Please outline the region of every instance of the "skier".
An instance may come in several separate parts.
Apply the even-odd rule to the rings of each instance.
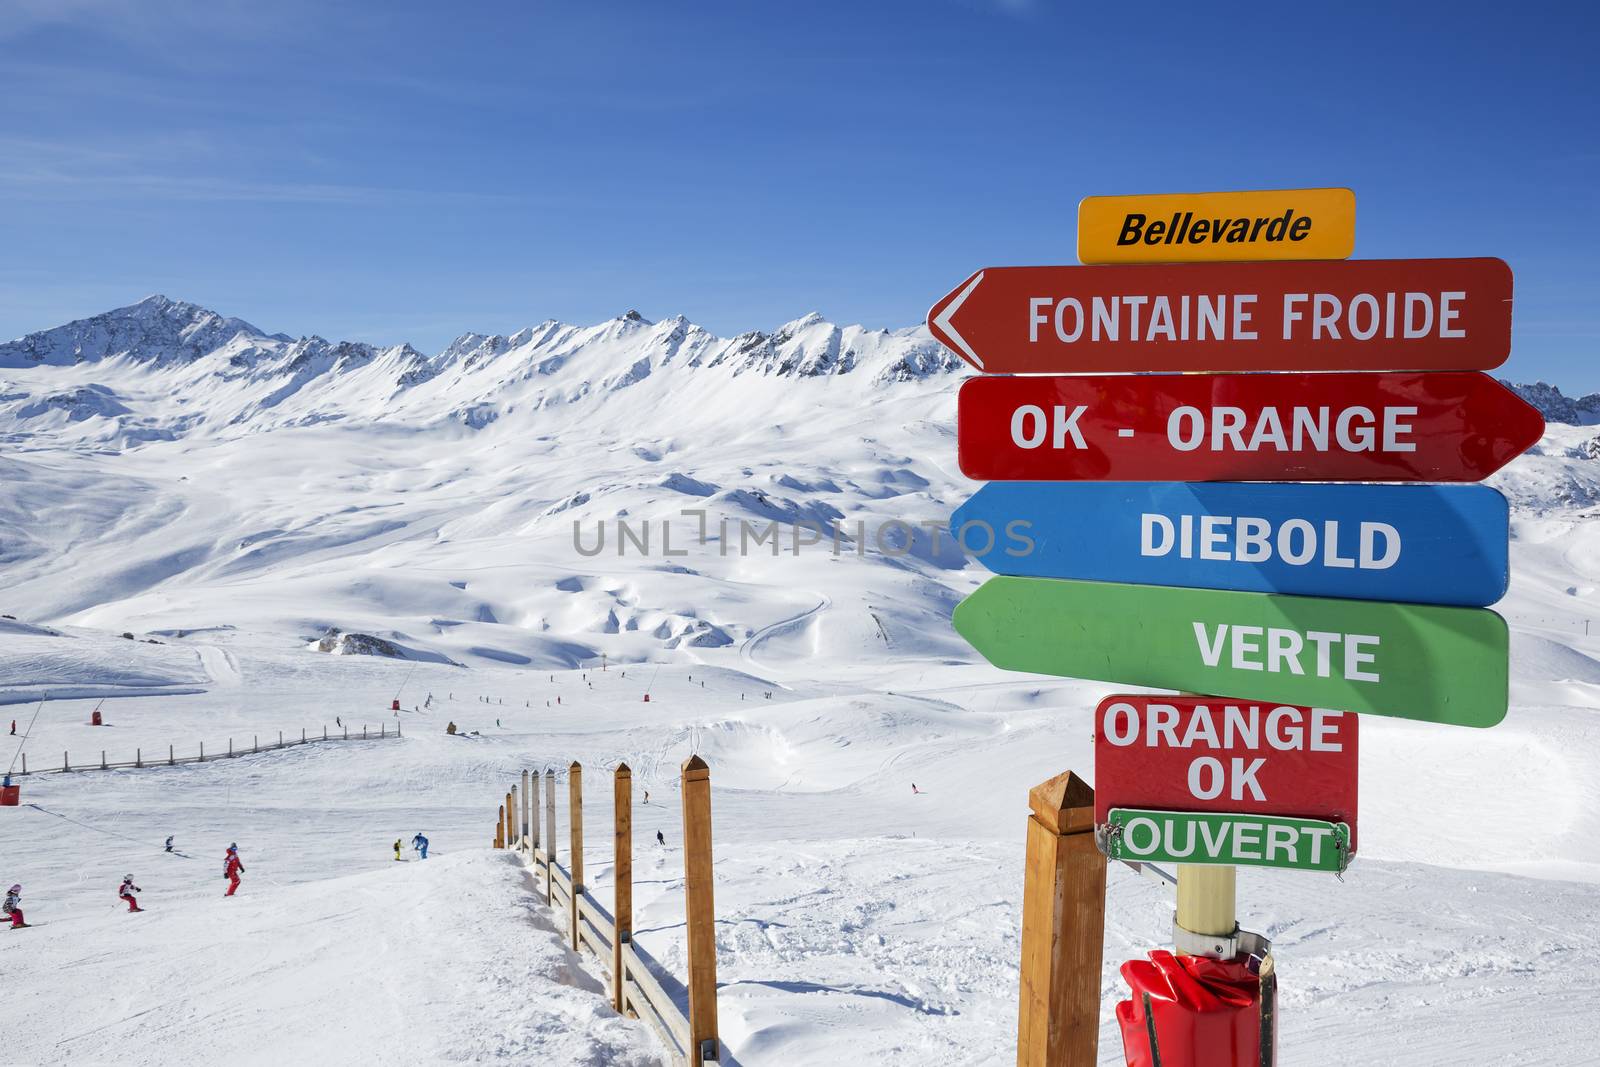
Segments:
[[[336,715],[336,726],[342,727],[342,721],[340,717]]]
[[[239,876],[243,873],[245,869],[238,855],[238,847],[235,842],[228,847],[225,862],[224,875],[230,884],[224,896],[232,897],[239,887],[241,880]]]
[[[496,723],[497,728],[503,728],[501,721],[498,717]]]
[[[400,839],[396,839],[393,845],[394,857],[395,862],[402,861],[401,852],[402,843]]]
[[[23,913],[20,907],[20,896],[22,887],[18,884],[14,884],[9,889],[4,899],[3,910],[11,919],[11,929],[26,927],[30,925],[25,922]]]
[[[129,912],[139,912],[143,910],[137,903],[136,894],[141,891],[139,887],[133,884],[133,874],[126,875],[119,889],[118,894],[120,898],[127,903]]]
[[[643,802],[648,805],[649,802],[649,793],[647,789],[644,792],[644,797]]]
[[[450,721],[447,726],[447,734],[454,736],[457,732],[457,725],[452,721]]]
[[[12,736],[16,735],[17,729],[17,724],[14,718],[11,722],[10,733]]]
[[[665,845],[664,837],[662,831],[658,830],[656,834],[656,838],[660,846],[664,847]]]
[[[910,784],[913,795],[920,795],[921,791],[917,787],[914,782]]]
[[[165,841],[165,852],[170,853],[174,852],[174,835],[169,835]]]
[[[419,831],[414,837],[412,842],[414,851],[420,852],[420,858],[424,860],[427,858],[427,854],[429,842],[427,838]]]

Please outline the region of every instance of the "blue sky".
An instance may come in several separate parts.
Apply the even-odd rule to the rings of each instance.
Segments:
[[[162,3],[143,0],[0,0],[0,338],[50,326],[161,291],[283,331],[438,348],[464,330],[508,332],[548,317],[591,323],[634,307],[653,318],[681,312],[721,334],[771,327],[810,311],[875,327],[914,324],[950,286],[980,265],[1073,262],[1076,200],[1091,194],[1344,184],[1356,189],[1358,257],[1502,256],[1518,280],[1511,376],[1600,390],[1600,125],[1593,8],[1463,4],[1166,6],[978,0],[688,3]]]

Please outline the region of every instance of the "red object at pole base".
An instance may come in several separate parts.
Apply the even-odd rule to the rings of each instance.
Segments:
[[[12,785],[0,786],[0,806],[20,806],[20,786]]]
[[[392,700],[391,705],[391,709],[396,711],[400,710],[400,703],[397,698]]]
[[[1116,1012],[1128,1067],[1268,1067],[1276,1060],[1275,980],[1258,976],[1244,963],[1154,950],[1149,959],[1124,962],[1120,971],[1132,990],[1131,999],[1117,1003]]]
[[[91,718],[91,725],[96,726],[102,726],[103,724],[102,713],[98,711],[93,711]]]

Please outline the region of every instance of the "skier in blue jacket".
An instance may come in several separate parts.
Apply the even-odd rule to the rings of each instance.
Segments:
[[[414,850],[420,852],[420,858],[424,860],[427,858],[428,847],[429,843],[427,838],[419,832],[414,836],[412,843]]]

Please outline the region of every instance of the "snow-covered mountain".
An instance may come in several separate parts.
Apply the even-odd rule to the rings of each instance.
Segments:
[[[246,433],[287,424],[382,419],[427,426],[447,421],[478,429],[511,412],[571,403],[637,386],[663,370],[681,368],[720,381],[746,375],[793,380],[846,375],[868,387],[954,372],[962,365],[920,327],[892,332],[831,324],[813,313],[769,332],[719,338],[680,316],[654,323],[633,311],[585,328],[549,321],[508,336],[466,333],[429,358],[405,343],[386,347],[266,333],[244,321],[155,294],[135,304],[0,344],[0,374],[50,367],[58,373],[33,379],[37,390],[11,379],[0,392],[0,419],[30,431],[71,429],[77,441],[115,447],[197,434]]]
[[[583,760],[588,803],[607,811],[610,767],[620,760],[662,801],[638,806],[640,842],[663,829],[668,845],[642,852],[636,924],[669,972],[683,973],[675,767],[696,751],[716,773],[721,1017],[731,1060],[752,1067],[856,1058],[955,1067],[1002,1062],[1012,1053],[1026,788],[1068,767],[1089,774],[1099,684],[1008,674],[985,665],[949,628],[951,607],[986,577],[938,527],[974,488],[955,467],[955,394],[964,370],[919,328],[885,333],[804,317],[772,333],[721,339],[680,318],[652,324],[634,313],[585,328],[548,322],[506,337],[466,334],[438,353],[270,334],[190,305],[155,299],[0,346],[0,613],[0,679],[0,703],[46,702],[28,743],[37,760],[248,742],[323,724],[404,721],[406,743],[278,753],[183,768],[30,777],[0,850],[46,920],[44,950],[19,959],[0,1021],[26,1060],[52,1061],[113,1039],[131,1062],[167,1063],[282,1044],[280,1017],[342,1018],[365,1003],[349,999],[352,949],[404,998],[442,974],[464,992],[431,1005],[397,999],[417,1026],[306,1030],[347,1058],[417,1059],[414,1030],[430,1033],[437,1056],[629,1063],[644,1034],[561,1024],[568,1048],[541,1044],[550,1016],[586,1010],[542,942],[489,936],[510,883],[475,862],[496,798],[521,770]],[[1362,722],[1362,855],[1341,884],[1289,871],[1241,874],[1241,921],[1273,936],[1285,981],[1283,1046],[1305,1062],[1466,1063],[1579,1062],[1594,1043],[1582,1001],[1553,995],[1600,981],[1593,914],[1600,746],[1600,452],[1588,399],[1519,386],[1553,421],[1542,441],[1493,480],[1513,504],[1513,585],[1496,609],[1512,626],[1512,713],[1492,731],[1369,717]],[[1108,901],[1102,1063],[1116,1059],[1110,1005],[1124,989],[1115,967],[1170,938],[1170,894],[1114,866]],[[226,902],[158,846],[172,832],[206,850],[240,837],[273,896]],[[107,907],[114,882],[85,878],[84,855],[139,872],[156,905],[138,933]],[[445,945],[512,945],[491,966],[518,969],[519,1019],[494,1008],[507,975],[412,956]],[[421,827],[455,869],[393,864],[387,842]],[[102,977],[135,993],[98,1002],[69,1039],[50,1020]],[[589,836],[589,879],[604,898],[610,842],[602,817]],[[383,900],[383,929],[350,911],[349,900]],[[1394,1026],[1396,1002],[1420,1004],[1418,1029]],[[228,965],[195,972],[195,943]],[[109,728],[85,725],[103,697],[108,699]],[[519,922],[543,907],[514,896]]]

